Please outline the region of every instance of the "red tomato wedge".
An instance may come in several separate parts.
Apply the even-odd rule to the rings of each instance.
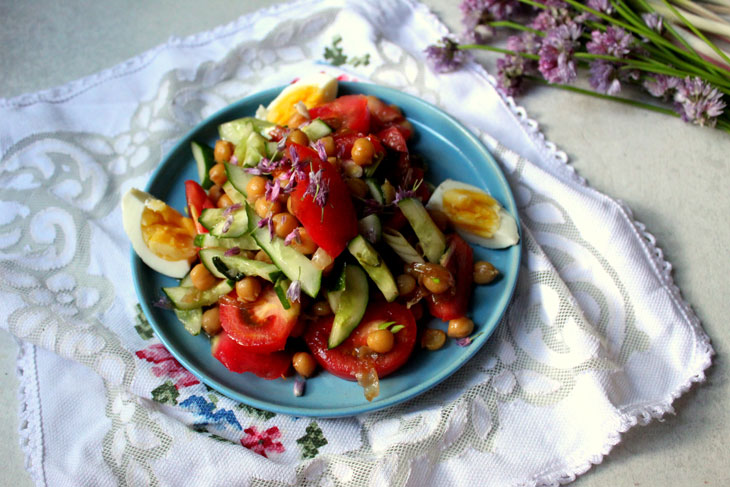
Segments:
[[[459,318],[466,315],[469,299],[472,293],[473,273],[473,248],[457,234],[452,234],[447,237],[447,248],[454,245],[454,252],[447,262],[446,267],[454,277],[456,284],[454,293],[447,292],[442,294],[428,296],[427,303],[431,315],[444,321]]]
[[[393,122],[401,121],[404,118],[399,108],[393,105],[389,105],[378,98],[374,96],[367,96],[368,106],[371,116],[371,122],[372,130],[376,131],[384,127]]]
[[[320,118],[337,132],[343,132],[347,131],[367,133],[370,128],[370,113],[368,109],[368,100],[366,96],[362,95],[347,95],[339,97],[332,101],[313,108],[309,110],[310,119]]]
[[[298,319],[300,308],[299,302],[292,302],[290,309],[285,310],[272,286],[262,291],[258,299],[251,303],[243,303],[236,298],[234,292],[227,296],[222,297],[219,301],[219,312],[222,329],[245,350],[256,353],[268,353],[284,349],[287,340]]]
[[[344,249],[349,241],[358,234],[358,225],[355,211],[348,188],[335,167],[328,163],[322,161],[313,149],[292,142],[289,147],[296,152],[300,162],[306,162],[305,169],[306,177],[298,179],[296,187],[290,196],[292,211],[317,245],[326,251],[332,258],[336,258]],[[321,189],[326,191],[325,206],[321,207],[315,200],[316,189],[312,188],[313,192],[307,193],[310,182],[310,174],[318,174],[321,170]]]
[[[244,348],[224,331],[216,337],[213,347],[213,356],[223,364],[228,370],[238,373],[249,372],[268,380],[276,379],[287,373],[291,362],[291,354],[283,351],[268,353],[253,353]]]
[[[417,330],[414,318],[410,311],[403,305],[395,302],[391,303],[379,302],[370,304],[360,324],[342,344],[332,349],[328,349],[328,340],[334,317],[324,318],[310,325],[305,335],[305,341],[321,367],[334,375],[349,380],[356,380],[355,373],[369,369],[370,363],[375,369],[379,378],[385,377],[398,369],[406,362],[413,350],[416,340]],[[374,354],[375,358],[359,358],[356,349],[365,346],[369,332],[377,329],[380,323],[394,321],[396,325],[404,325],[402,329],[395,334],[395,343],[392,350],[384,354]]]
[[[406,139],[400,130],[395,126],[391,126],[377,133],[377,137],[382,141],[382,144],[398,152],[407,153],[408,149]]]
[[[196,181],[190,180],[185,181],[186,199],[188,207],[188,212],[196,227],[197,233],[208,233],[208,231],[197,221],[203,209],[210,208],[214,208],[215,206],[208,196],[204,189]]]

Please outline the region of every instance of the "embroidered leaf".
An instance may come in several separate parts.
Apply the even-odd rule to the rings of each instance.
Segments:
[[[295,441],[302,447],[302,459],[310,459],[315,457],[319,452],[319,448],[327,444],[328,442],[324,436],[322,431],[314,420],[306,428],[306,434]]]
[[[370,54],[368,53],[361,56],[352,56],[348,58],[344,53],[340,44],[343,38],[339,35],[335,35],[332,39],[332,45],[328,47],[325,47],[323,56],[326,61],[327,59],[332,66],[340,66],[345,64],[349,64],[356,67],[361,65],[366,66],[370,63]]]
[[[150,340],[153,336],[153,331],[150,325],[139,304],[136,304],[136,309],[137,311],[135,320],[136,324],[134,327],[140,337],[144,340]]]
[[[242,410],[249,415],[254,417],[259,418],[266,420],[273,418],[277,414],[272,412],[261,410],[257,408],[247,405],[239,403],[237,407]]]
[[[176,405],[179,393],[172,381],[169,380],[164,383],[156,388],[152,390],[152,399],[157,402],[164,404]]]

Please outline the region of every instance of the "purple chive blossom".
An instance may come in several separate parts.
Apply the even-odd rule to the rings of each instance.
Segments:
[[[588,7],[603,13],[611,14],[613,10],[610,0],[588,0],[587,5]]]
[[[445,73],[456,70],[466,62],[467,58],[467,54],[465,51],[458,49],[458,44],[447,37],[443,37],[440,42],[440,45],[431,45],[425,49],[426,56],[434,71],[438,73]]]
[[[396,204],[400,201],[407,198],[414,198],[416,195],[415,190],[407,190],[401,187],[400,186],[396,192],[395,197],[395,198],[393,203]]]
[[[561,2],[543,2],[547,5],[549,3],[548,9],[542,9],[529,25],[534,29],[546,32],[559,26],[565,24],[573,23],[573,19],[572,19],[565,3]]]
[[[325,207],[329,194],[329,188],[328,181],[323,179],[323,170],[319,169],[316,173],[311,171],[309,173],[309,182],[306,190],[303,196],[311,196],[316,204],[321,208]]]
[[[549,31],[546,36],[539,51],[540,56],[539,65],[539,70],[547,81],[551,83],[570,83],[577,77],[575,62],[573,58],[575,42],[581,34],[581,28],[575,23],[561,25]]]
[[[304,378],[297,377],[294,382],[293,391],[294,396],[296,397],[300,397],[304,395],[306,382]]]
[[[656,13],[642,13],[642,18],[647,26],[651,29],[659,33],[661,33],[663,29],[663,18]]]
[[[224,252],[224,256],[233,256],[237,255],[241,253],[241,249],[238,247],[233,247],[229,249],[228,249]]]
[[[652,78],[645,80],[643,84],[644,88],[654,97],[668,99],[674,95],[676,89],[683,81],[679,78],[673,77],[661,74],[654,74]]]
[[[364,207],[363,212],[365,217],[371,214],[379,214],[383,212],[384,206],[373,199],[363,199]]]
[[[248,168],[245,168],[244,171],[249,174],[257,176],[263,175],[265,173],[258,167],[252,167]]]
[[[522,53],[533,54],[537,54],[540,47],[540,37],[530,32],[524,32],[519,35],[510,36],[507,40],[506,46],[508,50]]]
[[[295,147],[290,145],[289,150],[289,155],[291,160],[292,166],[292,167],[296,166],[299,162],[300,158],[298,153]]]
[[[273,182],[270,180],[266,181],[265,186],[265,199],[272,202],[276,200],[279,196],[281,192],[281,185],[278,179],[274,179]]]
[[[589,53],[603,55],[608,55],[623,59],[631,50],[631,46],[635,40],[633,36],[619,27],[608,26],[605,32],[595,30],[591,32],[591,41],[587,42],[586,48]]]
[[[509,55],[497,60],[497,70],[498,68],[497,83],[498,87],[502,92],[508,96],[516,96],[522,93],[524,89],[524,76],[526,73],[526,63],[524,58],[520,56],[515,56]]]
[[[289,286],[287,291],[286,296],[289,301],[295,302],[299,302],[301,297],[301,282],[298,280],[293,280]]]
[[[312,143],[312,147],[316,150],[319,156],[322,161],[327,161],[328,157],[325,149],[324,144],[321,140],[318,140]]]
[[[225,208],[223,212],[223,216],[228,216],[232,214],[233,212],[238,210],[242,208],[242,206],[239,202],[229,206]]]
[[[158,299],[152,302],[152,305],[158,308],[165,309],[173,309],[173,305],[169,299],[166,295],[161,295]]]
[[[233,215],[228,215],[221,230],[221,233],[226,233],[230,229],[232,225],[234,220]]]
[[[614,63],[599,59],[591,63],[590,68],[590,79],[589,79],[591,87],[600,92],[614,95],[620,92],[621,88],[621,83],[619,77],[619,72]]]
[[[293,230],[285,237],[284,244],[287,246],[291,244],[295,239],[297,243],[301,244],[301,242],[300,231],[298,227]]]
[[[714,127],[716,123],[716,118],[722,114],[726,105],[722,100],[722,94],[718,90],[708,83],[698,77],[686,77],[678,87],[674,96],[675,108],[685,122],[691,122],[697,125],[704,126]]]
[[[461,347],[465,347],[471,344],[472,342],[472,338],[470,337],[463,337],[465,338],[461,338],[456,341],[456,344]]]
[[[274,235],[274,231],[273,220],[271,217],[267,217],[259,220],[257,224],[258,228],[263,228],[261,227],[267,226],[270,235],[270,239],[273,239]]]
[[[238,164],[238,158],[234,155],[232,155],[229,161],[231,164],[236,165]]]

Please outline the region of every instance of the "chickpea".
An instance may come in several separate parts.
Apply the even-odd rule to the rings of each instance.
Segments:
[[[214,184],[208,191],[208,195],[210,200],[214,203],[218,203],[217,202],[224,193],[220,185]]]
[[[396,282],[399,294],[399,295],[403,296],[411,294],[415,290],[416,286],[416,281],[414,277],[408,274],[401,274],[396,277]]]
[[[375,148],[372,142],[365,137],[360,137],[354,143],[351,152],[351,158],[357,165],[362,166],[368,165],[372,163],[373,156],[375,155]]]
[[[424,265],[424,273],[420,276],[419,281],[428,291],[434,294],[440,294],[448,290],[453,280],[449,271],[441,265],[429,263]]]
[[[211,180],[217,185],[222,186],[227,180],[227,176],[226,172],[225,167],[222,163],[216,163],[209,171],[209,175]]]
[[[473,280],[477,284],[487,284],[493,281],[497,277],[499,276],[499,272],[490,262],[484,261],[479,261],[474,264]]]
[[[241,301],[249,303],[257,300],[261,292],[261,284],[258,278],[250,276],[248,276],[236,282],[235,288],[237,296]]]
[[[369,190],[367,183],[361,179],[353,178],[346,178],[345,181],[348,187],[350,193],[354,196],[358,198],[364,198],[368,194]]]
[[[309,138],[305,133],[298,129],[291,132],[287,138],[288,142],[296,143],[305,146],[309,146]]]
[[[472,320],[466,317],[460,317],[449,321],[447,332],[448,336],[452,338],[463,338],[468,336],[472,333],[474,328],[474,324]]]
[[[429,215],[438,228],[443,232],[448,228],[450,224],[450,220],[446,213],[440,210],[432,209],[428,210]]]
[[[294,354],[292,360],[292,364],[297,373],[306,378],[310,377],[314,372],[316,368],[316,362],[314,358],[310,353],[306,352],[298,352]]]
[[[223,194],[218,200],[216,204],[217,208],[225,208],[233,205],[233,201],[232,200],[227,194]]]
[[[234,146],[231,142],[220,139],[216,141],[214,152],[214,160],[218,163],[228,162],[233,154]]]
[[[276,214],[272,217],[274,229],[275,234],[280,238],[284,238],[292,232],[298,226],[298,222],[296,218],[290,213],[286,212],[282,212]]]
[[[190,270],[190,277],[194,287],[199,290],[204,291],[213,287],[217,283],[217,279],[210,272],[202,263],[199,263]]]
[[[316,302],[312,306],[312,311],[315,316],[326,316],[331,314],[332,310],[328,301],[326,300],[321,300]]]
[[[389,205],[393,202],[395,198],[396,190],[394,186],[386,179],[381,187],[384,197],[385,203]]]
[[[370,332],[367,336],[367,346],[377,353],[384,354],[392,350],[394,346],[394,335],[389,329],[379,329]]]
[[[255,260],[268,263],[272,263],[271,259],[268,254],[264,251],[263,250],[259,250],[256,254],[254,258]]]
[[[336,146],[334,140],[332,136],[325,136],[319,139],[320,140],[328,157],[336,155]]]
[[[245,188],[246,194],[249,201],[255,201],[259,198],[265,195],[266,178],[259,176],[255,176],[250,179]]]
[[[299,234],[301,242],[297,242],[296,239],[291,242],[290,246],[299,252],[306,255],[312,254],[318,249],[316,244],[309,235],[304,227],[299,227]]]
[[[221,330],[221,326],[218,305],[205,311],[202,315],[202,328],[208,335],[213,336],[218,334]]]
[[[273,201],[269,201],[264,197],[260,197],[255,201],[254,205],[254,209],[256,213],[259,217],[264,218],[268,217],[274,214],[280,213],[282,208],[282,204],[277,200]]]
[[[289,127],[294,128],[301,126],[304,123],[308,121],[308,119],[304,116],[298,112],[295,112],[290,118],[286,125]]]
[[[446,334],[441,330],[437,329],[427,328],[424,332],[421,339],[421,347],[433,351],[440,349],[444,345],[446,338]]]

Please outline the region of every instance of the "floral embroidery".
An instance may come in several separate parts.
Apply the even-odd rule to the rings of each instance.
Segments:
[[[141,306],[138,303],[136,306],[136,315],[135,319],[136,323],[134,327],[140,337],[144,340],[150,340],[153,336],[153,331],[147,319],[142,310]]]
[[[237,404],[237,408],[242,410],[249,415],[266,420],[270,419],[276,415],[276,413],[259,409],[242,403]]]
[[[323,55],[324,59],[329,61],[332,66],[340,66],[345,64],[349,64],[355,67],[362,65],[367,66],[370,62],[370,54],[367,53],[362,56],[348,56],[344,54],[343,49],[340,45],[342,38],[339,34],[332,37],[332,43],[330,47],[325,47]]]
[[[185,369],[181,365],[167,350],[163,345],[158,343],[135,353],[138,358],[157,364],[152,369],[152,373],[157,377],[167,377],[174,380],[175,387],[177,388],[190,386],[199,383],[198,379]]]
[[[327,444],[328,442],[324,436],[322,431],[316,422],[312,421],[306,428],[306,434],[295,441],[302,447],[302,459],[310,459],[315,457],[319,452],[319,448]]]
[[[163,384],[152,390],[152,398],[153,400],[162,404],[167,404],[176,405],[179,394],[177,388],[172,381],[168,380]]]
[[[285,451],[283,444],[278,441],[274,441],[281,437],[281,433],[278,427],[274,426],[260,433],[255,426],[251,426],[243,431],[248,435],[241,439],[241,444],[245,447],[263,456],[268,458],[267,452],[272,452],[281,453]]]
[[[202,418],[204,420],[195,423],[194,427],[200,429],[212,425],[225,427],[226,424],[231,426],[238,430],[243,429],[232,410],[220,409],[216,410],[216,404],[211,401],[207,401],[203,396],[193,395],[180,403],[180,406],[189,410],[194,414]]]

